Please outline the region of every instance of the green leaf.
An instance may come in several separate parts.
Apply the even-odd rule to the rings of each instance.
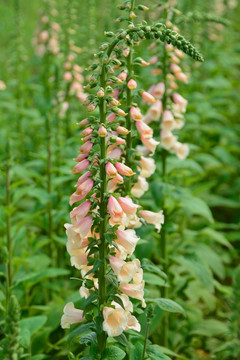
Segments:
[[[106,348],[103,355],[102,359],[105,360],[121,360],[125,357],[126,353],[123,350],[116,346],[111,346],[107,348]]]
[[[176,262],[177,262],[192,273],[192,274],[202,282],[204,286],[206,286],[209,291],[213,292],[214,288],[213,284],[213,279],[212,274],[207,266],[196,254],[192,253],[191,254],[187,254],[183,256],[178,256],[174,258]]]
[[[69,340],[73,341],[74,340],[78,337],[82,335],[84,333],[90,330],[94,324],[95,323],[87,323],[89,324],[84,324],[75,329],[69,334],[68,339]]]
[[[222,233],[211,228],[208,228],[208,227],[201,230],[200,235],[203,235],[225,246],[229,248],[232,248],[232,246],[231,244],[225,237]]]
[[[182,355],[179,355],[173,351],[170,350],[170,349],[160,346],[157,345],[159,349],[159,352],[160,350],[163,354],[168,355],[181,359],[186,360],[186,358],[181,356]]]
[[[20,345],[24,347],[24,348],[28,348],[28,347],[30,343],[30,341],[31,335],[28,329],[27,328],[23,328],[20,332],[20,336],[19,341]]]
[[[191,332],[191,334],[194,334],[202,336],[211,337],[221,335],[223,336],[227,334],[229,330],[228,326],[226,323],[213,319],[208,319],[196,324]]]
[[[40,281],[46,278],[56,277],[67,275],[69,274],[69,271],[64,269],[56,268],[49,268],[44,270],[43,270],[29,274],[24,275],[17,277],[16,278],[16,282],[15,286],[16,286],[21,283],[24,282],[24,284],[29,282],[30,283],[35,283]]]
[[[125,335],[123,333],[120,335],[113,338],[116,339],[117,342],[124,346],[128,347],[129,345],[128,341]]]
[[[202,216],[203,217],[211,223],[213,223],[213,217],[211,212],[207,204],[201,199],[197,197],[195,197],[189,194],[182,194],[184,195],[180,197],[180,207],[184,209],[185,213],[189,216],[194,215]]]
[[[139,342],[135,343],[137,344],[131,345],[130,350],[129,356],[129,360],[138,360],[142,359],[143,349],[143,344]]]
[[[36,317],[32,317],[20,320],[20,321],[19,325],[22,332],[23,329],[28,329],[29,333],[32,335],[40,329],[46,322],[47,321],[47,317],[45,316],[34,316]]]
[[[167,355],[163,354],[158,345],[147,345],[146,350],[148,357],[149,355],[152,360],[171,360]]]
[[[156,298],[158,299],[147,299],[148,302],[156,303],[162,310],[170,312],[180,313],[185,314],[185,310],[182,307],[182,306],[178,304],[174,301],[170,299],[160,298]]]
[[[152,284],[150,285],[167,286],[166,281],[161,278],[160,276],[150,273],[144,272],[143,277],[143,278],[146,282],[147,283]]]
[[[91,333],[85,335],[81,337],[79,341],[81,345],[82,344],[87,344],[91,345],[91,344],[96,342],[97,337],[95,332],[91,332]]]
[[[144,258],[141,262],[141,266],[143,269],[153,273],[155,273],[162,277],[163,279],[167,281],[167,276],[164,272],[160,270],[158,266],[154,265],[149,259]]]

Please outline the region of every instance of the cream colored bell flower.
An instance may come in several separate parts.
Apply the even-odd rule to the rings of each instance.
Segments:
[[[70,302],[66,304],[64,308],[64,314],[62,315],[61,322],[61,327],[64,328],[70,328],[70,325],[75,323],[79,323],[85,320],[85,319],[83,316],[83,311],[75,308],[73,303],[71,302]]]
[[[132,280],[135,273],[139,271],[140,267],[140,262],[137,258],[132,261],[126,262],[119,258],[118,257],[110,256],[109,261],[111,266],[114,273],[118,277],[118,281],[123,285],[128,283]]]
[[[144,300],[144,288],[145,282],[143,281],[139,284],[135,284],[133,283],[124,285],[120,285],[120,290],[125,294],[128,296],[142,301],[142,307],[146,307],[146,304]]]
[[[114,308],[109,307],[105,307],[103,310],[103,314],[104,320],[102,326],[103,326],[103,330],[107,332],[108,336],[115,337],[115,336],[119,336],[126,328],[128,324],[128,313],[122,308],[112,309]]]
[[[147,157],[142,156],[140,161],[141,167],[140,176],[144,178],[148,178],[149,177],[154,173],[156,169],[156,165],[155,164],[154,159],[150,158],[145,158]]]
[[[141,327],[138,321],[135,316],[131,315],[129,316],[128,317],[128,321],[127,326],[125,330],[127,330],[131,329],[139,332],[141,331]]]
[[[134,197],[139,198],[147,191],[149,187],[148,183],[144,177],[139,176],[138,178],[138,182],[134,184],[131,190],[131,193]]]
[[[151,211],[143,210],[140,213],[141,216],[147,223],[155,225],[155,227],[160,233],[161,226],[164,222],[164,217],[163,212],[162,210],[157,213]]]
[[[135,249],[136,245],[139,240],[139,237],[137,236],[135,231],[131,229],[124,230],[118,229],[116,233],[117,237],[116,242],[118,246],[122,246],[126,251],[129,256],[131,256]]]

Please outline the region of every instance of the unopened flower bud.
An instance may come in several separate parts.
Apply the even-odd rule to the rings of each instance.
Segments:
[[[108,134],[106,129],[105,126],[101,125],[98,131],[98,135],[101,137],[106,137],[107,135]]]
[[[97,96],[100,98],[104,97],[105,93],[104,95],[104,91],[103,88],[100,88],[97,92]]]
[[[133,79],[131,79],[129,80],[127,85],[130,90],[133,90],[137,88],[137,84],[135,80]]]

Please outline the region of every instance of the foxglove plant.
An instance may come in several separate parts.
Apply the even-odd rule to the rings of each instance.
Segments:
[[[188,76],[182,70],[180,66],[181,61],[184,56],[185,48],[179,49],[175,43],[168,43],[163,46],[160,41],[156,41],[148,47],[153,51],[153,55],[148,62],[156,67],[152,70],[152,75],[159,78],[159,81],[150,87],[149,92],[157,101],[148,110],[144,118],[144,122],[147,126],[152,125],[159,135],[155,138],[159,139],[160,147],[159,145],[162,164],[162,172],[161,174],[163,183],[167,185],[167,172],[166,174],[167,158],[169,153],[174,153],[179,160],[183,160],[188,156],[189,150],[188,145],[179,141],[177,136],[174,132],[180,130],[184,125],[184,112],[185,114],[188,101],[177,92],[178,87],[177,80],[186,84],[188,81]],[[166,228],[168,221],[168,214],[165,203],[166,201],[166,196],[164,196],[162,202],[162,206],[165,216],[165,222],[160,237],[159,243],[161,247],[161,254],[164,272],[168,274],[168,266],[167,233]],[[169,1],[160,6],[160,12],[164,14],[166,18],[166,23],[167,31],[178,31],[177,27],[173,25],[171,21],[174,14],[179,13],[175,7],[176,1]],[[162,320],[162,328],[161,341],[164,346],[168,346],[168,317],[166,313]],[[191,51],[187,53],[195,60],[202,62],[204,58],[197,56]],[[162,294],[163,298],[168,298],[168,288],[163,286]]]
[[[106,36],[113,40],[103,43],[96,56],[99,60],[87,69],[94,72],[86,89],[96,89],[94,93],[89,95],[85,103],[89,112],[94,114],[80,121],[82,144],[72,173],[81,174],[76,185],[76,190],[70,198],[70,205],[83,201],[70,212],[71,224],[65,225],[68,238],[67,249],[71,258],[71,264],[80,270],[83,280],[79,295],[86,298],[82,311],[75,308],[72,302],[65,306],[61,322],[63,328],[68,328],[71,324],[86,321],[90,322],[92,344],[102,357],[105,352],[107,336],[115,337],[121,335],[123,331],[130,329],[140,331],[140,325],[133,313],[133,304],[128,297],[139,300],[145,308],[143,272],[138,259],[132,257],[138,238],[133,228],[141,226],[140,218],[156,227],[159,232],[164,219],[161,211],[157,214],[141,209],[132,196],[139,197],[147,187],[145,178],[155,170],[153,160],[140,156],[132,148],[132,121],[135,122],[143,143],[153,154],[158,143],[153,139],[151,130],[142,120],[142,114],[135,101],[135,92],[137,85],[133,72],[133,55],[132,46],[144,39],[154,38],[173,43],[179,48],[197,58],[201,55],[182,37],[162,24],[148,26],[145,22],[136,26],[131,21],[135,16],[135,6],[133,1],[124,3],[120,7],[128,11],[129,24],[127,29],[122,29],[116,34],[107,31]],[[151,103],[155,102],[154,96],[141,90],[140,95]],[[148,63],[141,59],[134,59],[139,64],[145,67]]]

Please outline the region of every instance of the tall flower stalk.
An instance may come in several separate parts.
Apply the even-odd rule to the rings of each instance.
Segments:
[[[140,162],[133,165],[136,154],[132,155],[132,121],[134,122],[144,144],[153,155],[157,145],[150,128],[143,123],[140,109],[133,102],[132,91],[138,87],[133,77],[132,66],[132,47],[142,39],[153,37],[175,43],[177,34],[167,30],[163,24],[148,27],[145,23],[137,26],[130,22],[127,30],[121,30],[117,35],[108,31],[105,35],[113,40],[103,43],[96,55],[98,61],[90,66],[88,70],[93,71],[86,89],[96,89],[85,102],[88,111],[93,114],[78,124],[82,130],[80,134],[82,142],[73,172],[82,174],[77,181],[76,188],[70,199],[70,205],[85,200],[70,212],[71,224],[65,224],[68,239],[67,248],[71,258],[71,264],[81,271],[82,283],[79,294],[86,299],[82,310],[75,309],[73,302],[65,306],[61,322],[63,328],[69,328],[70,324],[85,321],[92,321],[92,350],[95,345],[100,356],[104,356],[107,343],[107,336],[115,337],[121,335],[123,331],[130,329],[140,331],[140,324],[133,314],[133,304],[129,298],[140,300],[145,308],[143,272],[139,260],[131,256],[139,239],[133,229],[141,226],[141,220],[154,225],[160,231],[163,220],[162,211],[155,213],[141,209],[132,196],[140,197],[146,189],[146,179],[153,170],[152,159],[139,158]],[[129,5],[125,3],[120,7],[130,12],[129,17],[134,18],[134,1]],[[154,96],[141,90],[141,97],[151,103],[155,102]],[[200,56],[193,47],[187,47],[187,52],[191,51],[196,57]],[[143,59],[134,60],[142,66],[148,65]],[[188,44],[182,37],[178,47]],[[126,98],[126,112],[121,108]],[[130,178],[135,178],[132,186]]]
[[[166,201],[168,189],[167,168],[167,161],[169,152],[176,154],[179,160],[184,160],[187,156],[189,152],[188,145],[178,141],[178,137],[173,132],[181,129],[184,125],[184,115],[188,101],[175,91],[178,89],[177,80],[187,84],[188,78],[182,71],[179,65],[184,54],[184,50],[174,48],[173,44],[164,44],[164,46],[159,42],[154,42],[150,47],[154,53],[149,62],[156,67],[152,70],[152,74],[159,77],[159,82],[151,87],[149,91],[151,95],[158,99],[158,110],[155,104],[151,106],[144,118],[145,124],[153,124],[157,121],[157,125],[153,127],[158,130],[160,125],[160,137],[159,156],[161,157],[162,167],[161,171],[162,181],[164,185],[164,191],[162,201],[162,207],[165,217],[165,221],[160,236],[159,241],[161,252],[161,257],[163,264],[163,270],[167,275],[169,263],[168,257],[167,240],[168,212],[166,208]],[[175,10],[175,2],[169,1],[160,8],[166,19],[166,24],[168,31],[178,31],[178,28],[172,24],[171,20]],[[161,342],[164,346],[168,346],[168,313],[165,313],[162,319]],[[162,293],[162,298],[168,298],[168,288],[163,286]],[[190,54],[195,60],[202,61],[201,57],[194,57],[190,51]]]
[[[10,167],[10,147],[9,142],[7,142],[6,153],[6,206],[7,210],[6,215],[6,225],[7,247],[7,252],[6,273],[6,292],[7,306],[9,301],[11,293],[12,281],[12,248],[11,222],[11,211],[10,213],[11,205],[11,188]]]

